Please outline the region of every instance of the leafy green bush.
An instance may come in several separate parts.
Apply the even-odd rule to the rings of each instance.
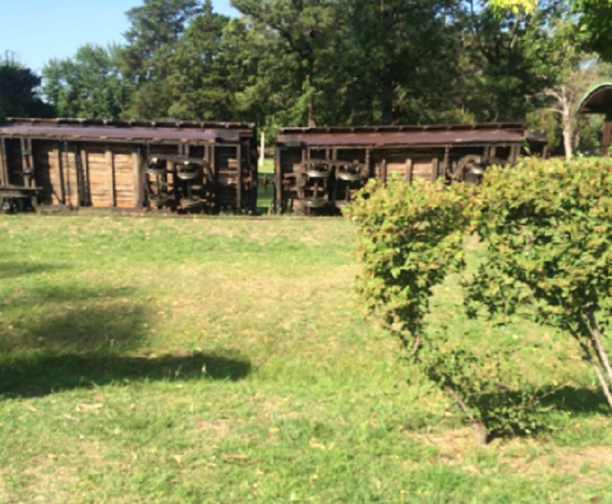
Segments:
[[[418,180],[411,185],[400,181],[393,181],[387,185],[377,181],[370,181],[355,202],[345,210],[345,215],[356,223],[360,239],[358,252],[362,268],[358,281],[358,290],[365,301],[367,310],[378,315],[394,330],[406,347],[411,346],[416,353],[422,336],[425,315],[429,312],[429,303],[433,287],[441,283],[450,271],[462,269],[464,265],[463,237],[469,221],[466,210],[469,200],[467,196],[470,187],[461,185],[446,186],[440,183],[431,184]]]
[[[526,160],[516,167],[496,167],[488,170],[480,192],[473,225],[485,245],[485,259],[477,275],[467,285],[467,307],[473,316],[484,306],[495,321],[504,322],[519,312],[537,321],[560,329],[574,338],[593,369],[612,408],[612,369],[607,351],[605,337],[612,311],[612,254],[610,247],[612,240],[612,165],[609,159],[581,159],[569,162],[558,160]]]
[[[469,186],[434,184],[418,181],[410,185],[396,180],[387,185],[372,181],[345,214],[356,223],[360,240],[358,252],[362,268],[358,281],[358,289],[365,301],[368,311],[379,316],[399,339],[419,368],[441,389],[450,395],[463,412],[466,418],[478,426],[484,424],[490,433],[528,432],[539,426],[533,410],[537,403],[532,395],[521,392],[520,387],[509,390],[509,374],[501,370],[500,361],[512,359],[508,349],[492,355],[472,351],[470,347],[451,340],[447,334],[431,334],[426,330],[425,317],[429,312],[433,287],[443,282],[447,274],[464,270],[464,237],[469,227],[474,188]]]

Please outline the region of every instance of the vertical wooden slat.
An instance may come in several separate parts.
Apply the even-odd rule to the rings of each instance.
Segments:
[[[213,178],[213,188],[214,192],[213,197],[215,206],[218,210],[221,204],[219,192],[220,193],[218,181],[217,164],[217,151],[214,139],[210,146],[210,168]]]
[[[512,163],[516,162],[519,156],[520,148],[519,146],[513,146],[511,147],[511,151],[510,162]]]
[[[143,205],[144,194],[143,193],[143,174],[141,168],[141,157],[140,148],[136,146],[133,152],[133,159],[134,181],[134,204],[137,208],[141,208]]]
[[[28,154],[27,158],[29,170],[29,174],[28,178],[30,187],[35,187],[35,178],[36,174],[34,162],[34,145],[31,138],[28,138],[26,143],[27,143]]]
[[[240,213],[242,209],[242,184],[243,180],[242,165],[242,148],[241,143],[238,143],[236,147],[237,165],[237,178],[236,201],[236,213]]]
[[[7,186],[10,184],[8,167],[6,149],[6,140],[3,136],[0,143],[0,159],[1,169],[0,174],[2,178],[0,180],[0,185]]]
[[[431,178],[431,182],[435,182],[436,181],[438,177],[439,164],[439,160],[437,157],[432,159]]]
[[[283,177],[281,161],[282,157],[282,152],[280,148],[276,148],[274,154],[275,176],[276,181],[274,189],[275,191],[275,196],[274,207],[276,212],[280,213],[282,210],[280,206],[282,201],[282,188]]]
[[[116,207],[115,180],[115,175],[114,156],[111,145],[107,144],[106,143],[105,150],[106,161],[108,173],[109,207]]]
[[[444,158],[441,169],[441,171],[439,166],[439,176],[443,177],[445,180],[451,171],[450,160],[450,147],[446,145],[444,153]]]
[[[61,141],[57,143],[58,163],[58,169],[59,191],[58,195],[60,204],[66,205],[66,194],[64,185],[63,162],[63,154]]]
[[[20,142],[22,165],[22,171],[23,183],[25,187],[32,187],[33,185],[34,166],[32,154],[32,142],[31,138],[27,137],[20,138]]]
[[[412,158],[407,158],[405,162],[406,179],[408,183],[412,183],[413,179],[413,162]]]
[[[63,167],[65,192],[64,193],[65,204],[72,206],[72,192],[73,190],[70,183],[70,165],[68,144],[65,140],[63,146],[64,162]]]
[[[84,206],[84,188],[82,172],[82,167],[80,151],[78,144],[74,144],[74,153],[75,169],[77,188],[76,187],[77,192],[76,203],[78,207]]]
[[[92,206],[91,189],[90,173],[89,164],[89,154],[85,145],[81,150],[81,156],[83,171],[83,181],[85,197],[85,206]]]
[[[23,136],[19,140],[20,149],[21,151],[22,173],[23,183],[25,187],[29,187],[29,181],[27,175],[26,177],[26,172],[28,168],[28,160],[26,156],[26,140]]]

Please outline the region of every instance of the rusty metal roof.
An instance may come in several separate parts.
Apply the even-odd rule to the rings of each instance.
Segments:
[[[125,120],[103,119],[63,118],[17,118],[11,117],[6,119],[7,124],[55,125],[60,126],[105,126],[123,128],[135,127],[158,128],[202,129],[255,129],[254,123],[236,122],[196,121],[171,121]]]
[[[9,118],[5,126],[0,126],[0,136],[28,136],[53,139],[74,140],[88,140],[103,141],[108,140],[141,141],[208,142],[220,137],[236,136],[246,131],[254,132],[254,125],[245,123],[186,122],[152,121],[119,121],[64,119],[33,119]]]
[[[604,83],[593,87],[586,93],[580,104],[579,111],[581,113],[603,114],[612,115],[612,83]]]
[[[522,143],[525,136],[525,128],[523,124],[517,123],[496,123],[492,124],[456,125],[416,126],[385,126],[321,128],[287,128],[279,130],[278,143],[299,143],[305,146],[390,146],[413,145],[433,145],[495,143]]]

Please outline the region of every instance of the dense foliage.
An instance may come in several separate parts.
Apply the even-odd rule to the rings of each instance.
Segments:
[[[359,290],[366,302],[368,311],[378,314],[402,339],[404,345],[417,351],[424,327],[424,317],[429,311],[429,304],[433,287],[440,284],[453,269],[459,269],[464,265],[463,238],[468,220],[466,211],[468,186],[456,185],[431,184],[417,179],[414,184],[395,181],[387,185],[377,181],[370,181],[361,195],[345,212],[358,226],[360,239],[359,256],[363,266],[359,281]]]
[[[399,339],[421,371],[453,398],[470,421],[484,423],[491,432],[518,431],[529,432],[539,426],[535,414],[541,406],[532,386],[509,363],[520,358],[520,345],[475,349],[449,337],[448,331],[431,331],[426,322],[433,290],[451,273],[462,273],[465,290],[465,304],[471,317],[482,315],[484,307],[495,324],[511,322],[516,316],[532,318],[535,322],[554,327],[575,340],[585,359],[592,367],[612,408],[612,370],[607,351],[606,332],[612,312],[612,199],[608,193],[612,184],[612,164],[607,160],[581,160],[573,162],[529,160],[517,167],[493,168],[488,171],[482,187],[447,186],[395,181],[386,186],[380,183],[371,183],[346,213],[357,225],[359,240],[359,256],[362,267],[358,289],[369,311],[379,316]],[[478,271],[468,280],[464,270],[464,238],[469,228],[480,237],[483,256]],[[474,337],[466,333],[466,341]]]
[[[367,310],[381,318],[393,334],[398,337],[407,357],[442,390],[450,395],[463,412],[466,418],[482,431],[481,435],[520,431],[528,432],[540,426],[534,413],[540,405],[531,390],[508,364],[514,358],[515,348],[503,346],[492,351],[481,345],[473,345],[473,334],[462,338],[452,337],[446,332],[434,332],[428,329],[426,321],[434,288],[442,283],[449,274],[464,271],[464,238],[469,226],[474,188],[460,184],[453,185],[433,184],[418,180],[412,185],[399,180],[386,185],[379,182],[370,183],[355,203],[347,209],[346,215],[356,223],[359,237],[358,255],[362,266],[357,288],[366,304]]]
[[[581,52],[586,35],[579,31],[571,0],[542,0],[531,10],[493,8],[483,0],[376,0],[232,0],[232,4],[242,15],[232,19],[214,12],[211,0],[145,0],[126,14],[130,23],[123,44],[107,48],[85,45],[70,59],[50,61],[43,70],[45,99],[57,109],[57,116],[141,118],[150,119],[252,121],[271,134],[279,126],[510,121],[528,121],[531,127],[549,130],[553,149],[559,142],[567,122],[561,112],[551,112],[558,104],[551,92],[573,83],[568,110],[574,111],[577,99],[585,89],[608,74],[595,59]],[[581,142],[575,133],[563,135],[568,153]]]
[[[41,78],[30,70],[12,62],[7,62],[0,65],[0,125],[6,117],[49,117],[53,115],[54,111],[52,107],[42,101],[38,95],[37,90],[41,82]]]
[[[475,230],[480,236],[486,247],[485,259],[478,273],[469,285],[468,307],[476,315],[479,306],[486,306],[490,314],[497,318],[519,314],[534,318],[537,322],[553,326],[574,338],[594,370],[612,408],[612,371],[605,342],[606,332],[612,313],[612,213],[612,165],[608,159],[586,159],[570,163],[553,160],[546,162],[531,160],[516,168],[494,168],[488,172],[480,196],[482,205],[474,221]]]

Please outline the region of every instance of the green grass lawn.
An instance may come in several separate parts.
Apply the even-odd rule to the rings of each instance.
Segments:
[[[453,406],[397,358],[395,342],[370,320],[364,319],[352,286],[356,271],[353,225],[341,219],[237,218],[124,218],[102,215],[66,217],[0,216],[0,502],[321,502],[465,502],[482,503],[539,502],[612,502],[612,429],[605,405],[588,371],[558,334],[525,324],[494,331],[450,315],[462,303],[454,278],[438,289],[431,323],[461,337],[478,334],[475,345],[518,344],[524,352],[516,367],[544,387],[556,387],[547,421],[553,428],[530,439],[498,439],[485,447],[476,447]]]

